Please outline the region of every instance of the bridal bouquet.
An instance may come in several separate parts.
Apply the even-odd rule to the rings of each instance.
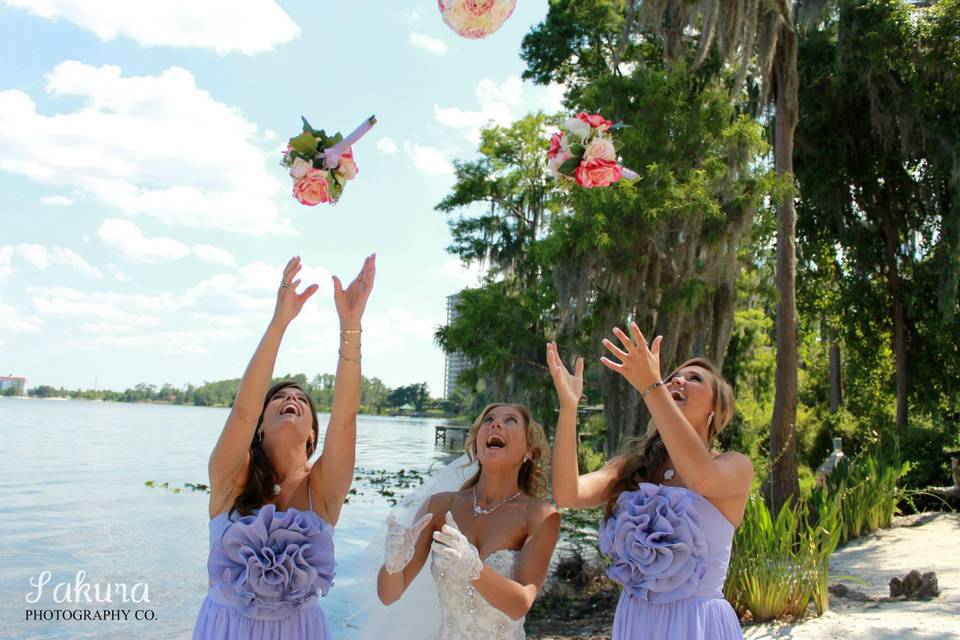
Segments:
[[[443,21],[454,31],[463,37],[471,39],[479,39],[484,38],[498,30],[514,11],[516,0],[437,0]]]
[[[610,132],[620,127],[598,114],[589,114],[582,112],[566,120],[561,126],[561,130],[551,137],[548,155],[549,161],[548,165],[552,174],[561,180],[574,182],[579,186],[585,188],[606,187],[622,179],[635,180],[639,175],[617,163],[617,150]]]
[[[338,201],[346,184],[357,175],[358,169],[353,157],[352,145],[368,132],[376,122],[376,118],[372,116],[345,138],[339,133],[329,135],[323,130],[316,130],[303,118],[303,132],[298,136],[290,139],[280,163],[287,168],[294,182],[292,196],[302,204],[312,206],[322,203],[334,203]]]

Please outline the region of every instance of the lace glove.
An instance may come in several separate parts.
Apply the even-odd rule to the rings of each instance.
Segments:
[[[427,527],[432,519],[432,514],[427,513],[412,526],[408,528],[398,523],[393,515],[389,516],[387,520],[388,529],[385,541],[385,557],[384,566],[388,574],[395,574],[403,570],[411,560],[414,554],[417,541],[423,529]]]
[[[477,548],[469,542],[459,529],[449,510],[445,517],[446,523],[440,531],[435,531],[433,535],[435,541],[431,547],[440,568],[444,571],[466,580],[471,581],[478,579],[483,568],[483,564],[480,560]]]

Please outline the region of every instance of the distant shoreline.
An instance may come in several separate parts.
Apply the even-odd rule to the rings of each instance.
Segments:
[[[108,403],[130,405],[147,405],[229,409],[231,405],[219,404],[208,404],[180,403],[158,400],[116,400],[64,397],[37,397],[24,395],[22,396],[0,396],[0,399],[83,402],[92,403]],[[373,417],[407,418],[428,419],[434,418],[446,420],[454,424],[462,423],[467,425],[471,422],[468,417],[453,415],[440,415],[423,413],[419,414],[373,413],[360,411],[358,415]],[[318,414],[329,414],[329,410],[318,408]]]

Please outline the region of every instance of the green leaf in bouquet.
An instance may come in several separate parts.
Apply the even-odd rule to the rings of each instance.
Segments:
[[[317,148],[317,143],[313,133],[309,132],[305,132],[300,135],[289,140],[290,144],[293,150],[302,153],[311,158],[316,154]]]
[[[580,158],[571,158],[561,164],[558,170],[561,174],[571,177],[575,175],[576,170],[579,166],[581,161]]]
[[[581,144],[570,144],[570,150],[571,156],[578,159],[578,163],[581,160],[585,153],[585,146]]]
[[[626,128],[628,128],[631,126],[620,122],[618,122],[609,127],[608,131],[620,131]]]
[[[342,194],[343,188],[336,180],[334,177],[334,173],[335,172],[331,171],[328,176],[328,180],[329,192],[334,201],[338,200]]]
[[[301,119],[303,123],[303,132],[307,133],[305,132],[313,133],[313,128],[305,118],[305,117],[301,116]]]
[[[325,160],[323,157],[317,156],[312,159],[312,164],[313,168],[318,169],[325,169],[325,163],[324,165]]]
[[[329,148],[334,146],[343,140],[343,135],[339,132],[326,140],[324,148]]]

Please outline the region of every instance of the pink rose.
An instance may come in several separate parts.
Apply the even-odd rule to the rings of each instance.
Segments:
[[[310,206],[314,206],[320,203],[326,203],[333,202],[329,191],[328,176],[328,172],[320,169],[312,169],[302,178],[295,183],[293,189],[293,196],[302,204]]]
[[[354,160],[352,152],[352,147],[343,153],[340,158],[340,163],[337,170],[342,176],[348,180],[352,180],[358,173],[358,168]]]
[[[580,112],[575,116],[579,119],[587,123],[594,128],[599,128],[601,131],[605,131],[613,125],[613,122],[604,118],[599,114],[588,114],[585,112]]]
[[[616,150],[614,145],[611,140],[605,138],[595,137],[587,146],[585,151],[583,160],[588,162],[600,159],[610,161],[616,161]]]
[[[550,140],[550,148],[548,152],[547,157],[552,159],[561,151],[562,145],[563,133],[558,132],[553,134]]]
[[[575,177],[577,184],[584,188],[603,187],[609,186],[614,183],[620,180],[622,176],[622,169],[614,162],[600,159],[587,162],[581,162],[575,173]]]
[[[495,3],[495,0],[464,0],[463,4],[466,11],[475,16],[481,16],[490,12]]]

